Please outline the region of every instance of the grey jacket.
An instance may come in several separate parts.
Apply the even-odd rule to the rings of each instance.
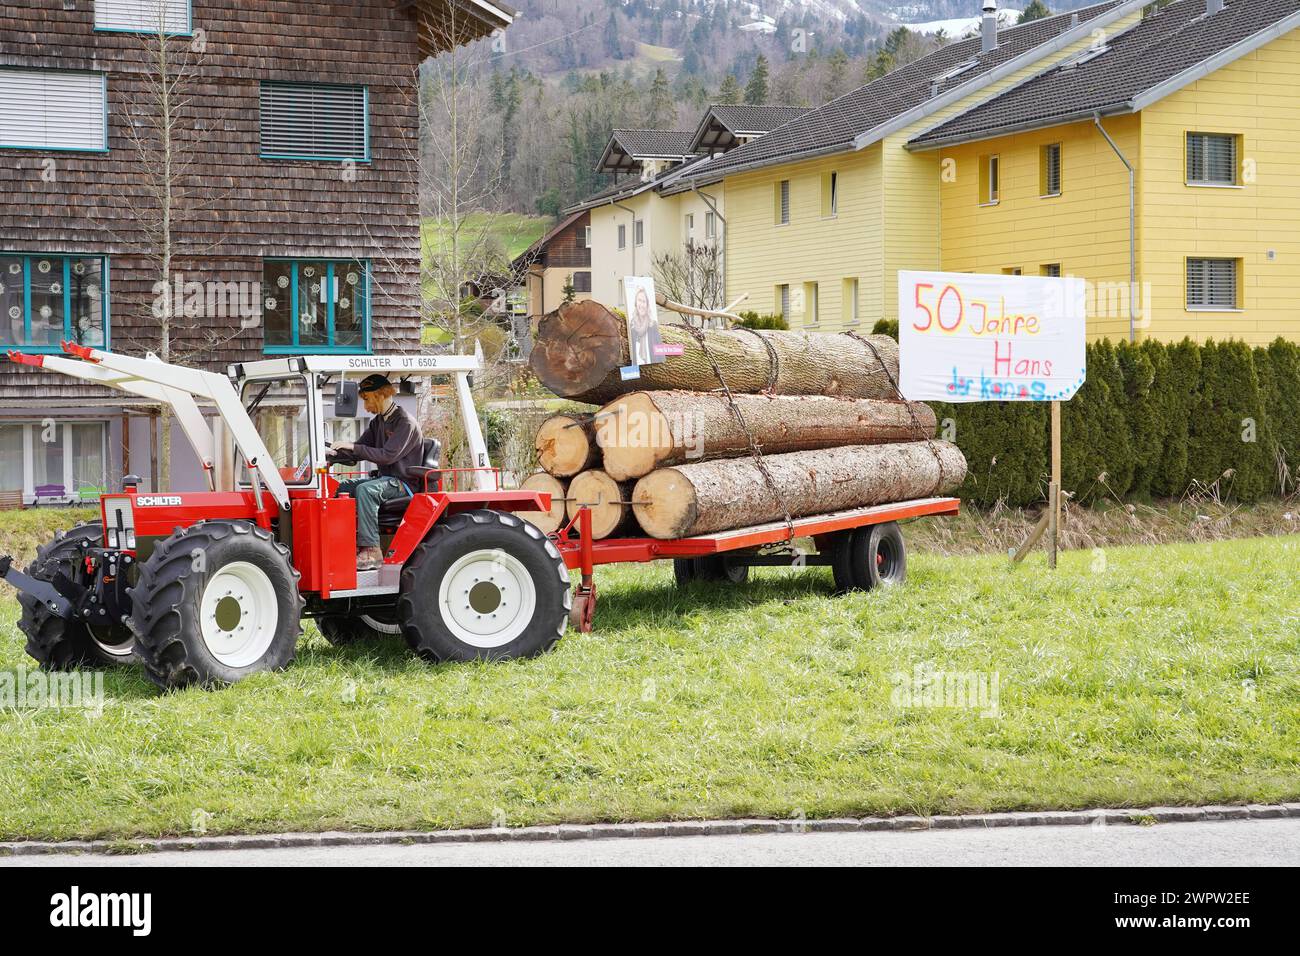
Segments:
[[[374,416],[350,452],[350,458],[376,463],[380,476],[397,478],[410,483],[413,479],[409,470],[423,465],[423,439],[420,429],[410,414],[394,402],[387,414]]]

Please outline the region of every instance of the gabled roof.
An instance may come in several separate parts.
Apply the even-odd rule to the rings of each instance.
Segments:
[[[1267,42],[1300,25],[1300,0],[1229,0],[1224,8],[1209,17],[1205,0],[1178,0],[1092,51],[1097,55],[1079,57],[1077,63],[1067,62],[911,140],[909,148],[924,149],[1088,118],[1136,111]]]
[[[762,135],[795,119],[809,110],[804,107],[769,105],[741,105],[717,104],[709,107],[696,130],[691,143],[692,152],[726,151],[739,144],[738,137],[754,137]]]
[[[570,214],[565,215],[549,230],[512,261],[511,266],[513,271],[517,274],[542,258],[549,243],[572,225],[585,217],[588,213],[584,208]]]
[[[481,39],[509,26],[517,14],[516,10],[496,0],[400,0],[400,6],[413,12],[417,23],[419,48],[422,56],[433,56],[457,46]]]
[[[648,179],[634,179],[615,184],[565,209],[563,213],[567,215],[636,196],[648,190],[655,189],[668,192],[670,188],[711,160],[709,156],[690,156],[682,163],[659,173]]]
[[[855,91],[838,98],[718,158],[706,174],[710,179],[752,168],[787,163],[810,157],[859,149],[1042,58],[1052,52],[1086,38],[1094,30],[1140,9],[1148,0],[1109,0],[1086,8],[999,31],[997,49],[982,54],[980,37],[950,44]]]
[[[668,160],[680,162],[692,155],[691,144],[693,131],[671,131],[648,129],[614,129],[596,170],[603,172],[623,172],[635,170],[646,160]]]

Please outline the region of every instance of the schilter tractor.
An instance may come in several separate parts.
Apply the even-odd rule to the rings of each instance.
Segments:
[[[65,357],[10,354],[9,359],[118,389],[169,407],[206,472],[211,490],[198,493],[140,493],[137,479],[127,476],[121,493],[102,496],[102,522],[76,527],[44,547],[24,574],[0,556],[0,576],[19,589],[28,654],[53,669],[140,661],[151,679],[165,688],[220,685],[285,665],[293,658],[304,615],[315,618],[323,635],[335,643],[400,632],[415,651],[431,660],[507,659],[545,652],[564,634],[573,602],[565,560],[553,541],[514,513],[549,509],[549,495],[500,488],[499,473],[492,468],[471,398],[469,376],[481,366],[481,356],[286,357],[232,366],[226,375],[64,343]],[[474,468],[438,469],[434,442],[426,442],[426,468],[415,494],[383,503],[380,521],[385,562],[375,572],[356,569],[356,500],[336,495],[339,483],[327,457],[327,399],[333,401],[333,419],[356,420],[357,380],[376,371],[396,380],[424,376],[450,376]],[[218,460],[233,444],[235,491],[217,491]],[[215,409],[219,426],[210,426],[199,405]]]

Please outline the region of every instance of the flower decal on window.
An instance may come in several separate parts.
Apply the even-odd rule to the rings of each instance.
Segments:
[[[316,324],[317,318],[315,315],[309,312],[304,312],[300,317],[300,323],[305,326],[312,326]]]
[[[49,287],[50,294],[62,294],[62,288],[61,283],[57,282],[52,282]]]
[[[46,305],[40,308],[39,313],[42,318],[47,320],[51,318],[52,314],[52,310],[50,306]]]
[[[19,263],[11,263],[9,267],[9,273],[13,275],[17,275],[21,274],[22,270],[22,265]]]
[[[290,281],[288,276],[280,275],[277,280],[277,286],[281,289],[287,289]]]
[[[338,305],[339,309],[344,310],[348,310],[351,306],[351,300],[345,297],[339,300]]]
[[[22,317],[22,309],[17,306],[13,306],[8,311],[9,317],[13,320],[20,320]]]
[[[353,271],[347,274],[346,280],[349,285],[355,286],[359,280],[359,276],[357,272]]]
[[[84,263],[80,262],[73,263],[72,269],[73,273],[79,276],[85,274],[86,269]]]
[[[303,268],[303,273],[306,277],[310,278],[315,276],[316,272],[315,268],[311,266],[307,266]]]
[[[53,266],[49,260],[40,260],[37,267],[39,272],[43,274],[48,274]]]
[[[265,309],[269,311],[277,309],[278,302],[276,298],[272,297],[267,297],[264,302]]]

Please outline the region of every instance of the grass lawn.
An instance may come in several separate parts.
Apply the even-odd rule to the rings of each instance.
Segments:
[[[500,243],[509,258],[514,259],[525,251],[551,227],[554,221],[547,217],[515,213],[498,213],[481,212],[469,214],[465,219],[462,232],[468,242],[477,242],[485,231],[491,233]],[[437,219],[427,219],[424,224],[425,240],[428,248],[440,249],[451,241],[445,221]]]
[[[103,716],[71,711],[0,711],[0,837],[114,837],[187,833],[199,817],[209,832],[447,827],[605,820],[936,812],[1290,800],[1300,796],[1300,592],[1295,539],[1272,538],[1067,553],[1053,576],[1039,555],[1014,571],[1003,558],[914,554],[907,586],[869,595],[831,599],[828,572],[763,570],[747,588],[672,590],[666,565],[604,570],[596,634],[570,634],[550,656],[503,665],[431,667],[414,660],[398,642],[338,650],[310,633],[294,666],[221,692],[188,691],[163,697],[131,669],[110,674]],[[895,675],[926,666],[998,679],[998,717],[970,709],[898,706]],[[26,666],[12,599],[0,599],[0,672]]]

